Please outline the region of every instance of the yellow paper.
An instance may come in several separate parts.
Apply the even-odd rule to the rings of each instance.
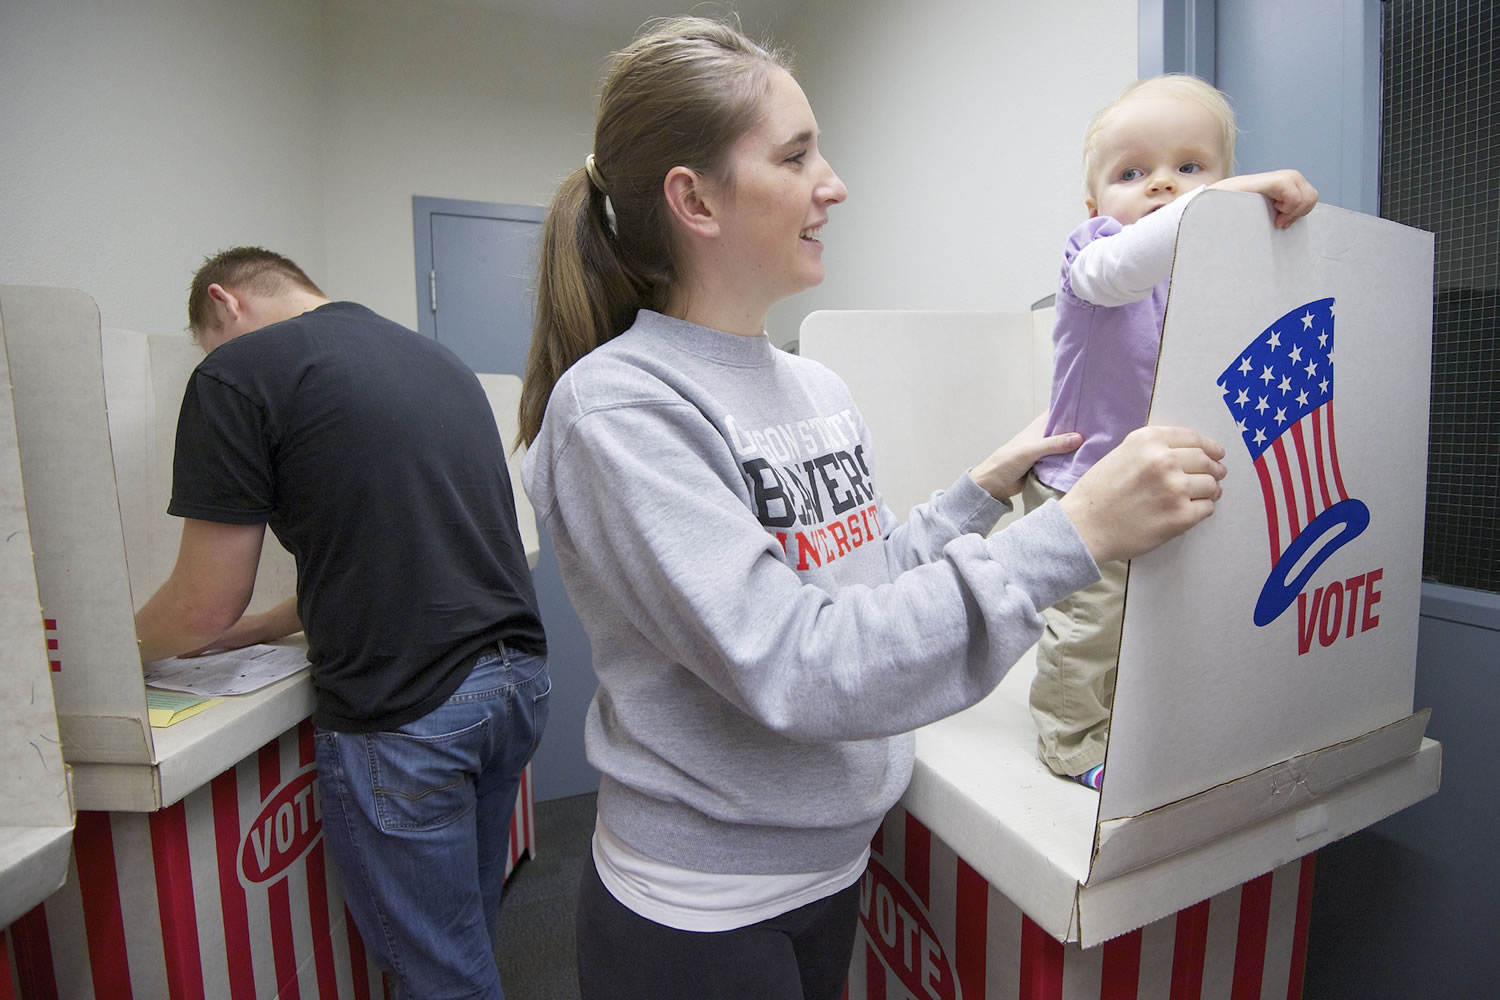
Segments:
[[[166,691],[146,689],[150,725],[154,728],[163,728],[180,722],[220,702],[222,699],[207,699],[192,695]]]

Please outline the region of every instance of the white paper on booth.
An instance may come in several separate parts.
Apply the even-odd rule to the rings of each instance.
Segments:
[[[195,657],[154,660],[145,664],[145,681],[148,686],[209,696],[225,696],[249,693],[289,676],[309,666],[304,649],[262,644]]]

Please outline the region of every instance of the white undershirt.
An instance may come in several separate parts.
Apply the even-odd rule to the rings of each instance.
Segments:
[[[810,873],[759,875],[707,873],[680,868],[644,855],[617,839],[597,817],[591,851],[602,883],[621,904],[644,918],[682,931],[717,932],[744,927],[781,914],[843,890],[854,883],[864,873],[869,857],[868,846],[851,864],[834,870]]]
[[[1094,305],[1109,307],[1121,306],[1150,297],[1154,287],[1170,277],[1175,255],[1176,241],[1181,216],[1187,204],[1206,188],[1198,187],[1107,238],[1096,240],[1083,247],[1074,258],[1069,269],[1069,283],[1075,296]]]

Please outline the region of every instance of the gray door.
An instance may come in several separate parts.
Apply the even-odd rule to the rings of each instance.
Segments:
[[[531,334],[535,250],[542,208],[428,198],[413,198],[419,331],[448,346],[476,371],[522,375]],[[542,801],[597,791],[598,777],[583,755],[583,721],[595,687],[590,645],[564,591],[551,542],[545,528],[539,524],[541,553],[532,575],[547,636],[552,687],[549,722],[534,761],[535,797]]]
[[[458,353],[477,371],[523,375],[532,318],[531,278],[538,225],[531,221],[435,213],[431,216],[433,267],[429,288],[437,292],[438,309],[433,310],[436,339]]]

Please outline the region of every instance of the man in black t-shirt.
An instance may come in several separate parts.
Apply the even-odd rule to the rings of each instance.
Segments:
[[[235,248],[208,260],[192,282],[188,324],[208,355],[188,381],[178,425],[170,513],[185,518],[177,567],[135,619],[143,659],[242,646],[305,630],[316,702],[314,717],[324,833],[361,934],[412,995],[502,996],[492,949],[517,782],[546,724],[548,690],[545,640],[516,519],[514,497],[492,411],[477,378],[448,349],[350,302],[330,302],[291,260],[258,248]],[[264,614],[246,615],[267,525],[297,561],[297,597]]]

